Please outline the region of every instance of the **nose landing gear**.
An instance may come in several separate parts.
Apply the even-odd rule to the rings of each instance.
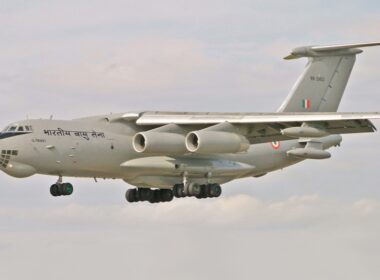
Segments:
[[[62,183],[62,177],[59,177],[58,182],[52,185],[51,184],[50,191],[51,195],[55,197],[60,196],[64,196],[71,195],[73,192],[73,185],[70,183]]]

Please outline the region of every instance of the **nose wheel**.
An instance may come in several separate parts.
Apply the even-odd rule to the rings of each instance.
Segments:
[[[70,183],[62,183],[62,177],[59,177],[58,182],[52,185],[51,184],[50,191],[51,195],[55,197],[60,196],[67,196],[72,194],[73,192],[73,185]]]

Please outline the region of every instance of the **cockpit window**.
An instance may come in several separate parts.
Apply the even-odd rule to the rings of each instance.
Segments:
[[[6,128],[2,130],[2,133],[6,134],[7,133],[12,133],[12,134],[16,133],[25,134],[25,132],[32,132],[33,130],[32,126],[28,125],[24,125],[26,126],[20,125],[15,124],[13,125],[7,126]]]

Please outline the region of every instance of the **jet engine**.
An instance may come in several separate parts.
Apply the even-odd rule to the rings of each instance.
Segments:
[[[137,133],[133,138],[133,146],[135,151],[140,153],[163,154],[183,154],[187,152],[185,144],[185,135],[175,133],[161,132],[148,131]]]
[[[239,134],[228,132],[208,130],[201,130],[199,131],[190,132],[186,137],[186,147],[189,152],[197,153],[201,154],[222,153],[234,153],[243,152],[248,150],[250,145],[249,141],[243,136]]]

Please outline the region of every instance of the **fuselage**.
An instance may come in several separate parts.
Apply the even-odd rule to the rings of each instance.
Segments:
[[[302,159],[287,156],[287,150],[305,147],[299,140],[290,140],[281,142],[257,144],[251,145],[247,152],[232,154],[205,155],[187,154],[177,156],[148,154],[136,152],[132,145],[132,138],[136,133],[152,128],[140,127],[132,122],[111,122],[106,118],[98,117],[68,121],[60,120],[24,120],[11,124],[0,134],[1,170],[12,176],[19,177],[25,177],[37,174],[41,174],[71,177],[111,178],[122,179],[131,184],[141,187],[151,187],[170,188],[174,185],[182,182],[184,173],[188,174],[193,181],[201,184],[212,182],[220,184],[239,178],[262,175],[302,161]],[[326,141],[324,150],[338,143]]]

